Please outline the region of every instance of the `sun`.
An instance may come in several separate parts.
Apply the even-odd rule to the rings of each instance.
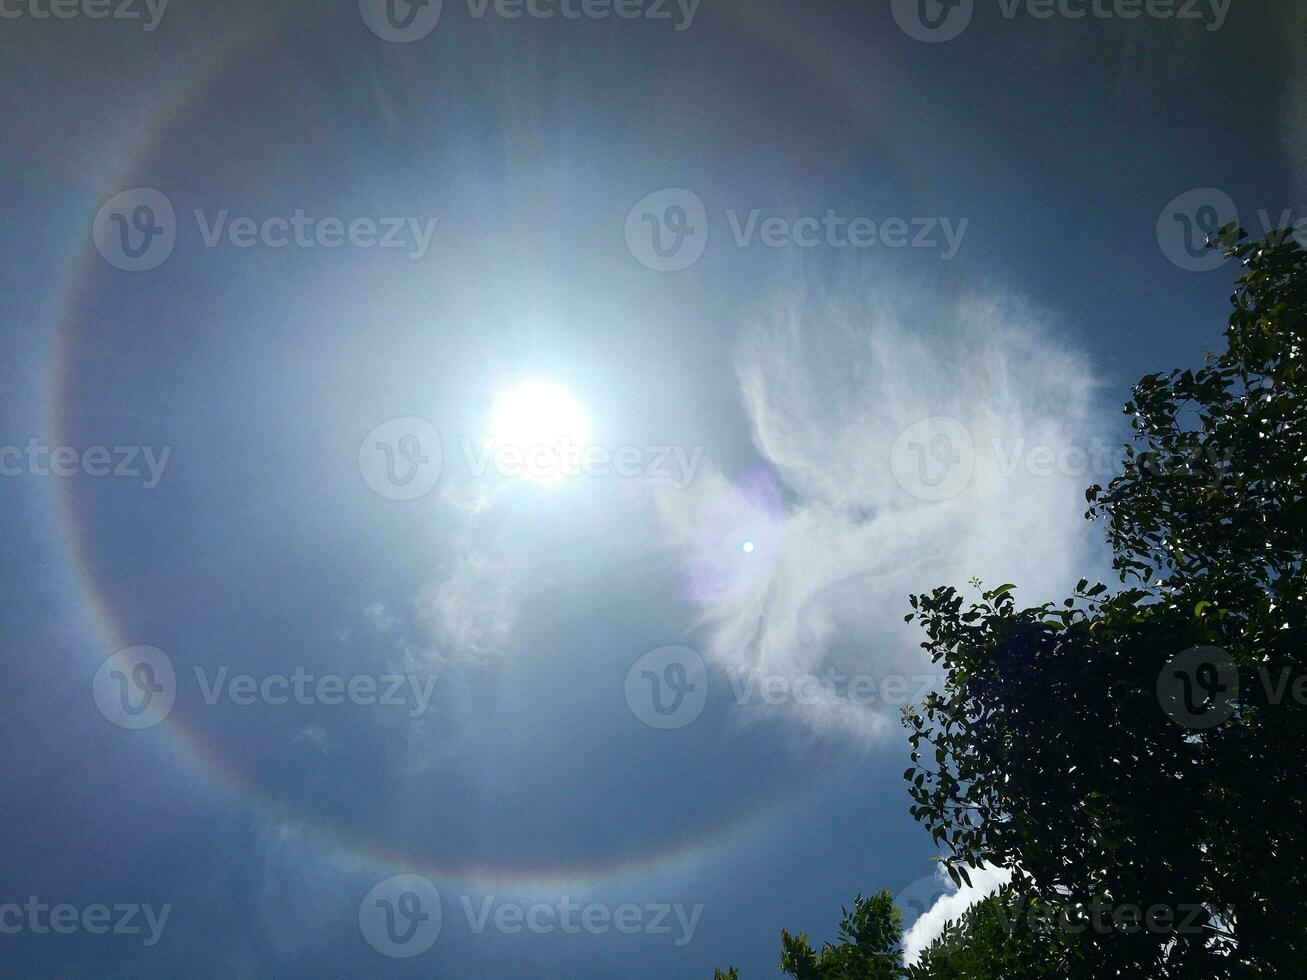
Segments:
[[[520,454],[523,466],[522,474],[535,481],[554,482],[569,474],[576,460],[589,445],[590,434],[585,411],[571,391],[560,385],[545,380],[525,380],[501,391],[496,399],[491,412],[489,438],[494,452]]]

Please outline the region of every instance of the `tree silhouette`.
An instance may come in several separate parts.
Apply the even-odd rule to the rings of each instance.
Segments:
[[[793,977],[1025,978],[1295,978],[1307,975],[1307,792],[1307,687],[1304,547],[1307,543],[1307,253],[1284,231],[1252,243],[1240,229],[1225,228],[1219,243],[1246,268],[1235,289],[1225,353],[1207,356],[1202,368],[1144,377],[1126,407],[1135,432],[1119,478],[1088,490],[1089,518],[1104,521],[1123,589],[1082,581],[1066,601],[1019,608],[1013,584],[983,591],[971,602],[950,586],[909,598],[931,657],[944,671],[943,689],[904,713],[911,747],[911,811],[945,850],[941,862],[956,884],[969,883],[968,869],[994,865],[1012,870],[1013,882],[948,926],[912,968],[863,954],[898,949],[886,933],[898,920],[875,905],[870,936],[845,927],[841,944],[814,954],[805,937],[783,933],[783,966]]]

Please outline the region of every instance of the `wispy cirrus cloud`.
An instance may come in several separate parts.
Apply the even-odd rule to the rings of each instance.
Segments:
[[[664,522],[687,565],[687,593],[712,629],[711,658],[732,672],[751,676],[819,674],[919,677],[930,668],[919,648],[920,629],[903,623],[908,593],[980,577],[989,583],[1018,582],[1027,601],[1064,594],[1077,578],[1105,567],[1099,532],[1083,520],[1084,488],[1098,479],[1080,455],[1095,437],[1095,384],[1085,359],[1059,337],[1053,316],[999,290],[945,300],[905,283],[863,282],[835,290],[797,286],[780,296],[743,340],[737,365],[741,396],[762,465],[742,476],[708,472],[686,494],[668,494],[663,501]],[[897,723],[899,705],[826,697],[816,704],[788,704],[789,713],[815,728],[873,735]]]

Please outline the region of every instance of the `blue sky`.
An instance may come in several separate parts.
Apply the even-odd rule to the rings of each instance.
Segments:
[[[9,0],[0,23],[3,383],[0,410],[5,821],[11,837],[0,882],[0,951],[14,975],[702,977],[733,962],[748,977],[776,976],[781,928],[832,939],[841,903],[889,887],[914,917],[947,891],[932,880],[931,843],[908,816],[899,707],[937,681],[903,618],[907,593],[970,580],[1016,583],[1031,601],[1062,595],[1081,576],[1107,576],[1100,530],[1082,521],[1084,486],[1108,479],[1129,382],[1217,347],[1235,269],[1201,267],[1182,236],[1234,208],[1248,229],[1307,219],[1303,18],[1286,3],[1149,5],[1195,16],[1158,18],[1124,3],[924,5],[944,25],[932,35],[912,3],[632,2],[603,19],[560,1],[527,8],[398,4],[388,40],[384,3],[132,5],[137,20]],[[576,465],[559,481],[522,474],[522,432],[576,439]]]

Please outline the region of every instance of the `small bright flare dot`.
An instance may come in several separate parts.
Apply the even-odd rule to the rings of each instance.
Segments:
[[[755,549],[755,544],[751,541],[745,541],[742,546],[742,551],[747,554],[753,553]]]

